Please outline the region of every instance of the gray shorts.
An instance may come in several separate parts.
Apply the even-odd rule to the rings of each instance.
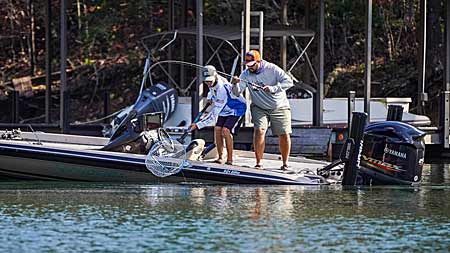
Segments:
[[[288,134],[292,133],[291,124],[291,112],[290,108],[279,108],[271,110],[266,110],[252,104],[250,108],[251,110],[252,121],[255,129],[268,129],[269,121],[273,136],[274,135]]]

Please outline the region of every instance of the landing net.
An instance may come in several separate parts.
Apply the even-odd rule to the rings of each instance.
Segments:
[[[186,151],[184,147],[180,142],[175,139],[170,138],[166,138],[154,144],[147,155],[145,160],[145,164],[148,170],[153,174],[158,177],[166,177],[180,172],[184,165],[186,161]]]

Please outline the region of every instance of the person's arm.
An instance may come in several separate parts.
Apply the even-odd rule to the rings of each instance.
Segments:
[[[220,113],[227,102],[227,96],[226,92],[224,88],[222,88],[218,90],[218,92],[217,96],[214,100],[213,108],[209,114],[196,124],[198,129],[205,128],[203,127],[209,126],[213,126],[217,120],[217,118],[219,114]]]
[[[272,65],[274,66],[273,70],[276,77],[277,83],[276,85],[272,86],[270,86],[270,92],[272,93],[276,93],[283,92],[294,86],[292,78],[282,69],[276,65]]]
[[[247,83],[243,81],[240,81],[243,77],[242,73],[241,76],[239,78],[235,77],[233,77],[232,94],[237,97],[239,97],[243,92],[247,86]]]

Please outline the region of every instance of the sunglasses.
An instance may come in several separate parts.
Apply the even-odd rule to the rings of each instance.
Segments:
[[[256,66],[257,62],[255,62],[255,63],[249,66],[248,64],[247,67],[249,68],[254,68],[252,67]]]

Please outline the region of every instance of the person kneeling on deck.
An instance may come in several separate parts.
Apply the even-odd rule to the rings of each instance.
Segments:
[[[291,143],[290,137],[291,131],[291,112],[289,102],[286,95],[286,90],[293,86],[293,81],[288,74],[275,64],[262,60],[258,51],[254,50],[250,50],[245,55],[244,63],[248,68],[241,73],[240,77],[234,77],[232,91],[236,96],[240,94],[248,87],[252,102],[251,109],[252,122],[254,125],[254,145],[256,160],[256,168],[262,169],[261,162],[265,147],[265,134],[270,122],[272,134],[278,136],[280,152],[282,156],[283,165],[281,167],[282,170],[288,170],[288,158],[290,153]]]
[[[218,159],[214,162],[223,163],[223,158],[224,138],[227,151],[227,165],[232,165],[233,161],[233,134],[236,134],[240,124],[240,118],[245,114],[246,108],[245,98],[241,96],[234,96],[231,92],[231,84],[223,77],[219,76],[214,66],[210,65],[204,66],[203,74],[204,82],[209,88],[209,92],[208,97],[212,100],[214,107],[207,116],[197,123],[192,123],[191,128],[192,130],[204,128],[202,127],[213,125],[215,121],[216,123],[214,130],[215,139],[218,155]]]

